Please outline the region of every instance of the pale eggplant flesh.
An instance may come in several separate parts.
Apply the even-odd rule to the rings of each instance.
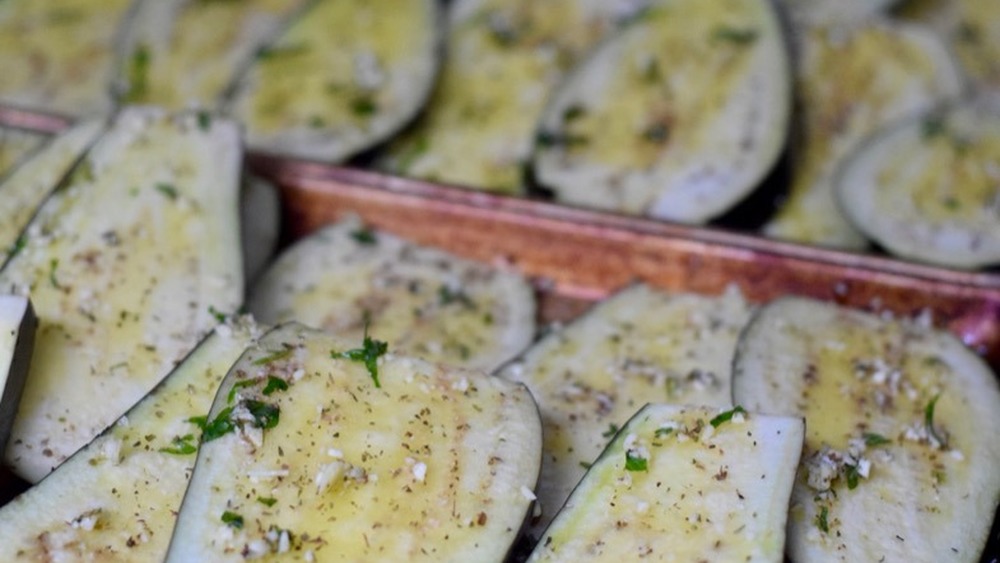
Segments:
[[[627,422],[593,463],[527,561],[635,561],[645,559],[663,561],[783,561],[788,503],[800,455],[804,430],[802,418],[746,413],[742,408],[724,409],[654,404],[644,406]]]
[[[447,49],[439,83],[418,121],[381,151],[375,165],[388,172],[492,192],[525,194],[525,164],[530,160],[536,123],[551,92],[570,68],[583,59],[588,50],[647,5],[647,1],[615,0],[455,0],[449,7]]]
[[[786,42],[777,13],[769,0],[673,0],[657,3],[625,30],[601,45],[567,77],[555,92],[540,121],[533,160],[534,178],[561,203],[688,223],[703,223],[726,212],[753,192],[774,167],[785,147],[792,112],[791,71]]]
[[[282,253],[254,285],[246,307],[259,321],[271,324],[294,321],[358,340],[368,330],[393,343],[395,350],[436,362],[490,371],[513,357],[532,342],[535,330],[535,297],[529,281],[514,269],[477,262],[405,240],[384,231],[366,228],[357,218],[349,218],[315,232]]]
[[[436,81],[444,32],[444,8],[439,0],[412,0],[405,2],[380,0],[312,2],[299,13],[279,37],[262,47],[251,64],[231,88],[225,103],[228,112],[246,124],[248,145],[257,151],[337,163],[380,143],[407,125],[424,105]]]
[[[114,105],[112,90],[118,28],[128,20],[132,0],[6,0],[0,4],[0,87],[0,102],[16,107],[77,117],[90,117],[109,113]]]
[[[146,561],[163,560],[196,457],[199,428],[192,420],[207,414],[223,376],[260,332],[251,319],[231,317],[224,320],[152,391],[113,424],[45,478],[0,509],[0,560],[49,562],[55,560]]]
[[[541,425],[531,395],[524,387],[478,372],[449,368],[394,354],[391,346],[373,334],[351,342],[291,322],[263,335],[229,371],[206,421],[194,473],[179,514],[166,561],[239,561],[251,557],[290,558],[319,561],[392,561],[503,560],[530,509],[540,461]]]
[[[983,104],[961,104],[927,113],[882,131],[872,137],[847,159],[838,175],[836,185],[838,201],[845,215],[856,228],[891,253],[904,258],[943,266],[971,269],[1000,263],[1000,112]]]
[[[781,298],[760,309],[740,340],[734,364],[734,399],[748,410],[805,417],[806,440],[789,510],[788,554],[792,561],[978,561],[1000,498],[1000,444],[991,430],[1000,427],[1000,385],[985,362],[950,334],[930,327],[929,318],[895,319],[801,298]]]
[[[194,107],[217,109],[228,86],[253,59],[257,52],[274,39],[290,18],[307,4],[308,0],[245,0],[237,1],[171,0],[137,0],[133,15],[123,30],[116,88],[119,99],[127,104],[149,104],[176,110]]]
[[[528,531],[537,538],[598,455],[618,429],[646,402],[728,406],[731,400],[730,365],[739,334],[750,315],[750,307],[736,289],[715,297],[662,292],[640,284],[621,290],[566,327],[554,328],[520,357],[499,371],[498,376],[525,384],[531,390],[542,414],[544,432],[542,472],[538,489],[540,511]]]
[[[867,240],[843,215],[836,203],[833,179],[847,155],[874,132],[896,120],[924,112],[961,94],[963,84],[960,71],[944,44],[929,31],[918,26],[876,20],[858,26],[806,28],[794,36],[797,59],[795,84],[800,106],[799,121],[791,142],[790,157],[792,177],[787,198],[779,203],[775,214],[762,229],[766,236],[815,245],[857,250],[866,248]]]
[[[238,218],[238,194],[242,149],[237,125],[203,112],[171,115],[153,108],[129,108],[117,115],[110,128],[74,167],[57,192],[48,198],[22,234],[20,248],[0,269],[0,287],[15,294],[30,296],[40,321],[31,370],[5,456],[6,465],[28,481],[35,482],[96,436],[151,390],[217,323],[210,308],[229,313],[239,306],[243,295]]]
[[[0,178],[4,177],[23,159],[27,157],[45,142],[47,135],[33,131],[12,127],[0,125]]]

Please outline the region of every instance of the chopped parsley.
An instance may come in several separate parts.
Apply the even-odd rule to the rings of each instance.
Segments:
[[[723,412],[711,419],[710,423],[713,428],[718,428],[722,424],[731,420],[735,414],[740,413],[746,414],[746,410],[741,406],[738,405],[731,410]]]
[[[611,423],[608,428],[608,430],[602,433],[602,437],[606,438],[610,438],[616,435],[620,431],[619,427],[615,424]]]
[[[212,118],[210,114],[206,111],[198,111],[196,114],[197,123],[200,130],[204,131],[208,131],[211,127]]]
[[[924,139],[931,139],[942,135],[945,133],[946,129],[945,123],[942,117],[938,115],[933,115],[923,120],[921,127],[921,134]]]
[[[377,360],[388,351],[388,346],[386,342],[372,339],[368,334],[368,326],[366,323],[364,334],[362,347],[353,349],[339,353],[335,351],[331,351],[331,358],[341,358],[364,363],[377,389],[381,387],[378,375],[378,369]]]
[[[712,39],[729,43],[740,46],[748,45],[754,43],[758,37],[757,31],[753,29],[740,29],[726,26],[722,26],[715,29],[712,34]]]
[[[141,100],[146,96],[148,87],[148,77],[151,58],[148,46],[140,43],[132,54],[128,69],[128,76],[129,88],[124,97],[126,102],[135,102]]]
[[[284,379],[273,376],[269,376],[266,385],[262,392],[266,397],[277,391],[286,391],[288,388],[288,383]]]
[[[268,507],[271,507],[277,503],[277,499],[272,497],[258,497],[256,501]]]
[[[587,111],[585,107],[580,105],[571,105],[564,110],[562,116],[563,122],[570,122],[582,117],[586,115]]]
[[[536,136],[536,143],[540,146],[545,148],[561,146],[566,147],[581,146],[589,144],[589,138],[582,135],[574,135],[567,133],[554,132],[542,130]]]
[[[63,289],[58,280],[56,276],[56,271],[58,267],[59,261],[58,259],[52,259],[50,262],[50,267],[48,276],[50,283],[54,288],[59,289]]]
[[[9,256],[12,257],[16,255],[22,251],[26,247],[27,243],[27,236],[22,233],[16,240],[9,250]]]
[[[219,323],[223,323],[227,320],[227,315],[216,309],[210,305],[208,309],[209,314],[213,316]]]
[[[856,488],[859,482],[860,475],[857,466],[847,464],[849,465],[845,465],[845,473],[848,489],[852,490]]]
[[[242,529],[244,525],[244,520],[242,516],[233,512],[227,510],[222,514],[221,519],[222,522],[235,529]]]
[[[670,427],[665,427],[663,428],[659,428],[654,432],[654,436],[658,438],[664,436],[671,434],[675,430]]]
[[[648,459],[635,454],[630,450],[626,452],[626,460],[625,469],[631,472],[644,471],[648,471]]]
[[[284,359],[290,356],[292,352],[292,348],[287,348],[256,359],[252,363],[252,365],[259,366],[266,365],[282,359]]]
[[[159,451],[165,453],[176,455],[189,455],[194,453],[197,451],[197,447],[192,443],[194,439],[193,434],[188,434],[184,436],[175,436],[171,442],[169,447],[160,448]]]
[[[583,469],[589,470],[592,466],[592,464],[587,462],[581,461],[580,460],[579,464]]]
[[[448,305],[454,303],[459,303],[467,308],[474,309],[475,305],[469,296],[462,290],[454,290],[443,284],[438,288],[438,296],[441,305]]]
[[[209,421],[204,417],[198,417],[198,423],[194,418],[189,420],[200,425],[202,431],[201,442],[206,443],[219,438],[235,430],[235,425],[230,418],[234,407],[229,407],[223,408],[213,420]]]
[[[865,445],[871,447],[885,445],[891,443],[891,440],[879,434],[875,433],[864,433],[863,438],[865,442]]]
[[[257,60],[265,60],[301,54],[309,50],[308,45],[300,43],[279,46],[263,47],[257,51],[256,56]]]
[[[934,416],[936,404],[942,395],[939,393],[932,398],[925,408],[924,412],[925,424],[929,435],[939,443],[943,447],[947,447],[947,441],[946,436],[939,435],[935,429],[934,422]]]
[[[257,384],[257,380],[249,379],[247,380],[239,381],[233,384],[233,386],[231,387],[227,396],[227,403],[231,403],[234,401],[237,391],[242,388],[250,387]]]
[[[350,234],[351,238],[360,244],[365,245],[373,245],[377,244],[378,240],[375,232],[369,229],[362,228],[351,232]]]
[[[177,189],[174,185],[166,183],[157,183],[154,188],[170,200],[177,200],[179,193]]]
[[[351,110],[357,117],[369,117],[376,113],[378,107],[372,96],[367,94],[355,97],[351,102]]]
[[[278,424],[280,417],[280,409],[278,406],[251,399],[243,401],[243,405],[248,409],[253,419],[253,426],[263,429],[269,429],[274,427]]]
[[[825,533],[829,533],[828,514],[828,509],[825,505],[820,511],[816,518],[816,525],[821,531]]]
[[[670,132],[668,126],[664,123],[658,122],[649,126],[643,131],[642,136],[645,140],[655,144],[663,144],[668,141]]]

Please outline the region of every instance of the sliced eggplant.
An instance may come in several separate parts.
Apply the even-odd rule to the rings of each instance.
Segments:
[[[0,177],[4,176],[22,160],[28,156],[44,144],[48,136],[44,134],[22,129],[0,125]]]
[[[543,3],[531,0],[457,0],[451,3],[447,55],[439,84],[419,122],[384,151],[377,166],[393,173],[462,185],[471,188],[504,193],[523,193],[524,164],[530,159],[535,127],[551,90],[586,51],[615,27],[616,22],[630,18],[648,2],[624,0],[551,0]]]
[[[792,561],[978,561],[1000,498],[1000,445],[991,429],[1000,428],[1000,387],[986,363],[949,334],[915,321],[896,320],[800,298],[785,298],[761,308],[741,338],[734,364],[734,400],[751,411],[804,416],[807,428],[802,460],[792,495],[789,522],[788,553]]]
[[[646,559],[664,561],[783,561],[787,509],[803,441],[803,421],[799,418],[749,414],[738,408],[732,410],[648,404],[634,415],[593,463],[533,552],[528,561],[632,561]]]
[[[233,367],[224,380],[208,418],[192,479],[180,510],[167,561],[239,561],[245,558],[287,555],[308,560],[391,561],[441,560],[500,561],[506,554],[530,508],[540,461],[541,431],[537,410],[525,387],[476,372],[441,367],[417,359],[395,356],[390,345],[366,334],[364,340],[348,341],[291,323],[267,333]]]
[[[234,1],[174,0],[137,0],[134,14],[124,32],[118,71],[118,95],[124,102],[134,104],[152,104],[179,110],[195,106],[216,108],[226,88],[258,51],[278,34],[289,17],[304,6],[308,0],[248,0]]]
[[[541,411],[544,428],[544,458],[538,493],[541,515],[532,525],[533,532],[541,532],[585,473],[585,466],[596,458],[620,426],[643,405],[649,401],[718,406],[729,405],[731,395],[729,373],[735,342],[750,313],[748,305],[735,289],[717,298],[686,294],[667,295],[638,284],[607,299],[573,324],[549,333],[520,358],[500,371],[499,376],[528,385]]]
[[[965,104],[926,114],[894,127],[880,131],[848,158],[838,176],[836,185],[838,200],[845,215],[858,229],[892,253],[905,258],[952,267],[973,268],[1000,263],[1000,113],[981,106]]]
[[[127,20],[131,0],[7,0],[0,3],[0,77],[0,102],[29,109],[82,117],[88,117],[109,112],[113,105],[111,90],[118,27]]]
[[[557,90],[540,121],[534,164],[535,177],[563,203],[690,223],[702,223],[727,211],[754,190],[774,165],[784,148],[791,114],[791,78],[786,46],[778,17],[769,0],[674,0],[657,4],[636,23],[597,49]]]
[[[18,296],[0,295],[0,452],[5,447],[29,371],[30,359],[33,351],[35,331],[37,327],[37,320],[30,302],[27,298]]]
[[[217,324],[210,307],[226,312],[235,310],[241,301],[243,287],[238,218],[238,188],[242,153],[238,127],[234,123],[204,114],[169,115],[151,108],[130,108],[117,115],[109,131],[89,150],[57,191],[43,205],[24,232],[17,253],[10,257],[0,272],[0,289],[31,297],[40,321],[30,373],[5,458],[14,472],[31,482],[37,481],[107,427],[146,394]]]
[[[996,97],[1000,86],[1000,4],[992,0],[926,0],[919,2],[911,0],[903,4],[899,14],[902,19],[927,25],[949,44],[971,85],[982,93]]]
[[[255,149],[290,156],[338,162],[380,143],[411,121],[426,101],[436,79],[444,30],[442,3],[437,0],[411,0],[404,2],[382,0],[365,2],[353,1],[313,2],[278,40],[266,46],[237,84],[228,105],[230,112],[246,124],[248,144]]]
[[[393,343],[394,349],[432,361],[491,371],[529,345],[534,337],[535,302],[532,288],[525,278],[512,270],[471,261],[431,248],[418,246],[390,234],[365,228],[355,217],[323,229],[297,243],[274,262],[252,290],[247,307],[261,322],[276,324],[293,320],[358,340],[367,329]]]
[[[905,3],[906,0],[839,0],[832,2],[825,0],[778,0],[777,3],[787,15],[795,27],[812,26],[856,25],[880,16],[891,9],[894,5]]]
[[[106,128],[106,123],[101,120],[90,120],[82,122],[50,140],[26,159],[0,182],[0,264],[27,240],[18,238],[42,203],[57,187],[59,183],[79,160],[90,146]]]
[[[223,376],[259,333],[252,320],[232,318],[219,325],[151,392],[107,430],[67,460],[42,481],[0,509],[0,561],[105,560],[155,561],[164,558],[196,456],[198,427],[192,420],[207,414]]]
[[[805,30],[799,38],[800,55],[797,82],[801,106],[800,138],[793,140],[792,163],[794,169],[789,196],[763,230],[768,236],[825,246],[858,249],[866,247],[866,239],[843,216],[835,202],[834,177],[846,156],[875,131],[898,119],[921,113],[960,94],[962,83],[960,72],[944,45],[928,30],[912,25],[873,23],[855,28],[818,28]]]

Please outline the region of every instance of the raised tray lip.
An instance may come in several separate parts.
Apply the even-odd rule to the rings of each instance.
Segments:
[[[707,226],[686,225],[647,218],[586,209],[529,198],[499,194],[440,183],[391,175],[366,169],[276,156],[253,152],[248,157],[249,169],[280,184],[293,185],[300,189],[324,190],[324,185],[350,186],[371,191],[372,195],[385,192],[397,197],[416,198],[491,213],[518,214],[538,220],[550,220],[577,225],[581,228],[601,229],[613,232],[627,232],[702,243],[710,246],[771,255],[849,269],[863,270],[956,286],[966,286],[996,291],[1000,300],[1000,272],[958,270],[907,261],[892,257],[814,246],[768,238],[761,235]]]

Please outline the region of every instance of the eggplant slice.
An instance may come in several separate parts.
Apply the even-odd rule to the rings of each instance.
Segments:
[[[500,370],[499,376],[527,384],[540,408],[544,426],[544,458],[538,494],[541,514],[531,527],[537,535],[544,528],[585,473],[585,467],[598,456],[617,429],[648,401],[717,406],[729,406],[731,395],[729,371],[736,340],[751,312],[748,305],[736,289],[718,297],[662,293],[637,284],[607,299],[571,325],[552,331],[514,362]]]
[[[791,155],[793,175],[789,196],[779,207],[776,214],[763,229],[768,236],[811,244],[852,249],[863,249],[868,241],[844,217],[835,202],[834,178],[845,157],[871,134],[898,119],[922,113],[961,94],[962,80],[958,68],[945,46],[928,30],[913,25],[873,23],[855,28],[838,27],[807,29],[798,37],[799,58],[796,83],[801,108],[798,138],[793,138]]]
[[[796,27],[810,26],[857,25],[874,18],[878,18],[897,4],[904,4],[909,0],[837,0],[833,2],[826,0],[776,0],[776,4],[787,14],[791,24]]]
[[[253,65],[240,78],[227,103],[229,112],[246,124],[248,145],[254,149],[287,156],[340,162],[387,139],[412,120],[428,98],[437,75],[444,33],[443,8],[438,0],[389,1],[328,0],[311,3],[279,38],[259,52]]]
[[[787,508],[800,455],[804,430],[801,418],[748,414],[739,409],[728,410],[648,404],[632,417],[589,469],[530,557],[528,561],[634,561],[644,559],[664,561],[783,561]]]
[[[1000,112],[976,104],[964,104],[929,113],[882,131],[865,143],[845,162],[836,182],[838,200],[845,215],[858,229],[893,254],[909,259],[952,267],[973,268],[1000,263]]]
[[[48,135],[32,131],[0,125],[0,178],[5,177],[7,173],[46,142]]]
[[[284,556],[307,560],[386,561],[500,561],[506,555],[530,509],[540,461],[541,431],[537,410],[526,388],[482,373],[437,366],[417,359],[393,355],[392,346],[367,335],[363,341],[347,341],[292,323],[268,332],[233,367],[222,384],[208,418],[192,479],[180,510],[167,561],[241,561],[246,557]]]
[[[491,371],[530,344],[534,335],[535,303],[533,291],[527,280],[514,271],[463,259],[439,250],[415,245],[388,233],[366,229],[355,217],[325,228],[304,239],[278,257],[254,287],[246,307],[262,322],[271,324],[296,321],[359,341],[366,329],[393,343],[395,350],[438,362]]]
[[[37,320],[30,302],[27,298],[19,296],[0,295],[0,452],[6,447],[7,441],[29,371],[30,361],[33,349]]]
[[[259,333],[252,320],[233,318],[217,326],[167,378],[120,419],[36,485],[0,509],[0,561],[103,560],[159,561],[163,560],[196,457],[198,427],[191,419],[207,415],[222,378]]]
[[[456,0],[451,2],[448,35],[448,49],[440,82],[418,123],[388,146],[380,156],[376,165],[388,172],[495,192],[518,194],[525,192],[524,166],[531,156],[535,126],[552,89],[592,46],[649,2],[630,0]]]
[[[790,507],[788,553],[792,561],[978,561],[1000,498],[1000,445],[992,429],[1000,428],[1000,386],[986,363],[952,336],[916,321],[891,319],[802,298],[783,298],[760,309],[740,340],[734,365],[734,400],[750,411],[801,416],[806,419],[806,440]]]
[[[0,289],[31,297],[40,323],[29,377],[5,458],[9,468],[34,483],[101,432],[150,391],[186,355],[217,322],[209,307],[225,312],[237,309],[243,293],[238,216],[238,191],[242,153],[238,127],[234,123],[201,113],[170,115],[152,108],[129,108],[118,115],[112,125],[71,172],[58,191],[45,202],[22,235],[19,249],[0,270]]]
[[[132,104],[153,104],[176,110],[193,107],[216,108],[226,88],[250,62],[258,51],[278,34],[291,16],[310,0],[251,0],[229,1],[181,0],[137,0],[134,14],[124,32],[118,71],[118,95],[124,102]]]
[[[601,45],[557,90],[541,119],[533,165],[536,179],[562,203],[689,223],[702,223],[722,214],[751,193],[771,170],[785,147],[791,112],[791,80],[787,48],[779,20],[769,0],[672,0],[658,3],[623,32]]]
[[[118,29],[128,19],[131,0],[6,0],[0,3],[0,77],[0,103],[21,107],[27,109],[81,117],[92,117],[110,112],[113,106],[111,87],[114,72],[115,52]]]
[[[46,198],[56,190],[59,184],[106,128],[107,124],[102,120],[83,121],[50,140],[18,165],[0,183],[0,264],[11,254],[19,249],[27,240],[19,237]]]

